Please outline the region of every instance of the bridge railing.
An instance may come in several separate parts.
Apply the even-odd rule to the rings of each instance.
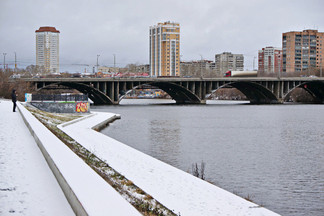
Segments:
[[[72,102],[79,101],[88,101],[88,96],[87,94],[79,95],[70,95],[50,94],[52,95],[44,94],[32,94],[31,102],[32,101],[42,101],[40,102],[46,101],[63,102],[67,102],[74,101]]]

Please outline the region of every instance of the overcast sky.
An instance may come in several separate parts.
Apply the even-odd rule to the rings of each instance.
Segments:
[[[245,69],[252,69],[253,60],[257,55],[258,50],[266,46],[281,47],[282,32],[295,31],[314,28],[324,33],[324,0],[318,0],[165,0],[53,0],[49,1],[39,0],[0,0],[0,44],[1,64],[3,64],[3,53],[7,53],[6,62],[10,64],[14,64],[14,52],[17,52],[18,66],[36,63],[35,30],[42,26],[53,26],[60,31],[60,65],[87,64],[95,65],[99,53],[99,65],[113,66],[113,54],[116,54],[118,66],[124,66],[130,63],[149,64],[149,27],[155,25],[159,22],[172,21],[180,23],[181,29],[180,41],[182,60],[199,60],[201,56],[205,59],[214,60],[214,55],[225,51],[245,55]]]

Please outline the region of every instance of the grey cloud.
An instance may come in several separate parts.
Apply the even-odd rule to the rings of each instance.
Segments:
[[[168,1],[144,0],[140,1],[126,0],[117,1],[81,0],[64,1],[60,0],[52,1],[30,0],[26,1],[12,0],[1,0],[0,5],[2,12],[0,16],[0,53],[6,52],[8,61],[13,61],[15,51],[20,62],[35,64],[35,30],[44,25],[54,26],[61,31],[60,38],[60,60],[63,65],[78,63],[96,64],[96,54],[100,54],[100,63],[108,65],[113,63],[113,54],[117,54],[117,61],[122,66],[128,63],[148,63],[149,26],[168,20],[181,23],[181,51],[182,59],[187,60],[200,59],[200,55],[207,59],[213,60],[215,54],[225,51],[246,54],[246,66],[251,68],[253,56],[257,56],[257,51],[266,46],[281,46],[281,34],[288,31],[314,27],[323,32],[324,27],[322,10],[324,6],[323,1],[317,0],[304,1],[300,0],[273,1],[255,0],[238,1],[230,0],[206,0],[198,1],[188,0]]]

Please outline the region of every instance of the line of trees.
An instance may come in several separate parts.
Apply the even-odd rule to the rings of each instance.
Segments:
[[[32,86],[24,81],[23,81],[18,78],[23,77],[31,77],[36,74],[39,73],[39,68],[38,68],[33,65],[34,66],[29,66],[25,69],[16,69],[16,70],[8,68],[9,69],[0,69],[0,97],[3,98],[10,99],[12,90],[15,89],[17,92],[19,101],[23,101],[25,96],[24,95],[25,93],[30,92],[33,90]]]

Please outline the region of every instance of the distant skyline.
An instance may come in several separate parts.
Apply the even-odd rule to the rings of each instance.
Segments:
[[[73,64],[80,64],[95,65],[99,54],[99,65],[113,66],[113,55],[116,54],[117,66],[123,67],[127,64],[149,64],[149,27],[159,22],[171,21],[179,23],[181,27],[180,40],[180,48],[181,60],[187,61],[205,59],[214,60],[216,54],[227,52],[245,55],[245,69],[252,69],[254,56],[257,62],[258,51],[266,46],[281,47],[282,33],[292,31],[301,31],[305,29],[316,29],[324,33],[324,0],[275,0],[271,1],[257,0],[236,1],[232,0],[206,0],[196,1],[190,0],[166,1],[144,0],[140,1],[124,0],[115,1],[109,0],[73,0],[69,1],[59,0],[50,1],[34,0],[21,1],[17,0],[0,0],[1,11],[0,16],[0,46],[1,66],[3,62],[3,53],[7,53],[5,62],[14,65],[15,51],[16,53],[19,67],[36,64],[35,30],[42,26],[52,26],[61,32],[60,37],[60,68],[69,67]]]

